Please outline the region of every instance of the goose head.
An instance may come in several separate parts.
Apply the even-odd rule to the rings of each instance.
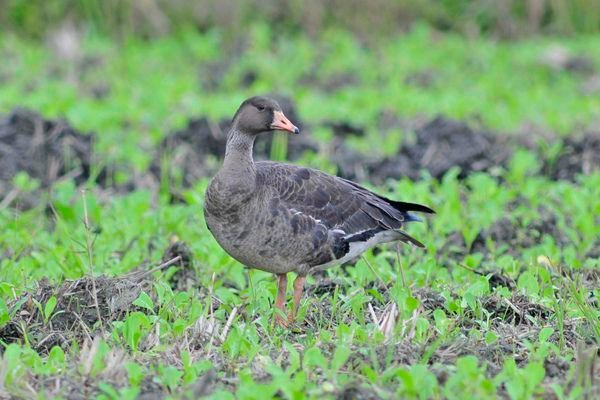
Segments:
[[[272,98],[260,96],[256,96],[245,100],[240,106],[233,118],[233,128],[242,133],[254,136],[262,133],[276,130],[291,133],[298,134],[299,130],[284,114],[279,104]]]

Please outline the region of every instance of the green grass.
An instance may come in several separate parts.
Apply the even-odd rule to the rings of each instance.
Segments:
[[[152,391],[180,399],[209,394],[214,398],[335,398],[352,390],[386,398],[547,398],[582,398],[599,388],[590,373],[600,341],[599,284],[600,174],[595,173],[572,182],[554,181],[538,174],[540,161],[523,149],[497,177],[478,172],[461,181],[452,170],[443,179],[401,180],[375,190],[391,197],[431,205],[438,213],[407,230],[428,245],[426,251],[393,246],[365,254],[353,267],[332,268],[323,275],[309,278],[307,295],[302,299],[299,328],[287,331],[271,326],[276,285],[271,274],[247,270],[224,253],[206,229],[201,211],[206,179],[191,188],[178,188],[184,201],[175,204],[166,189],[116,194],[88,182],[85,195],[68,179],[42,195],[43,204],[27,211],[0,208],[0,326],[18,322],[20,343],[5,344],[0,361],[0,391],[19,397],[94,396],[107,399],[130,398]],[[345,120],[368,128],[361,145],[368,148],[377,134],[378,115],[385,108],[405,118],[428,118],[440,113],[482,125],[501,134],[515,133],[531,123],[543,130],[568,135],[597,122],[600,99],[578,91],[585,77],[548,68],[537,60],[555,42],[600,63],[598,35],[561,39],[543,38],[507,43],[440,35],[423,27],[368,49],[341,31],[326,31],[319,46],[304,36],[276,37],[263,25],[253,27],[247,49],[237,58],[224,50],[221,34],[184,33],[152,42],[128,41],[120,46],[99,37],[85,37],[74,63],[58,61],[47,47],[3,35],[0,56],[11,61],[0,65],[0,113],[18,106],[30,107],[48,117],[64,117],[78,129],[97,133],[97,167],[118,163],[123,181],[149,166],[156,143],[194,117],[228,118],[247,95],[274,91],[293,95],[302,120],[314,127],[327,120]],[[149,271],[163,263],[165,250],[175,239],[185,241],[193,258],[189,286],[182,289],[172,283],[181,272],[177,266],[162,267],[146,275],[128,275],[133,284],[107,281],[127,288],[111,302],[135,293],[135,300],[115,319],[100,319],[89,338],[79,324],[61,331],[58,326],[68,311],[64,288],[94,272],[94,284],[105,285],[103,275],[122,279],[132,271]],[[406,77],[423,70],[434,71],[434,83],[425,89],[404,84]],[[507,218],[514,230],[512,241],[493,240],[485,233]],[[215,89],[207,90],[207,63],[229,63]],[[352,76],[355,83],[327,93],[320,85],[338,76]],[[47,350],[42,344],[57,332],[72,340]],[[549,214],[554,216],[555,231],[532,227]],[[316,156],[299,162],[332,168],[325,158]],[[239,87],[248,70],[258,77],[248,88]],[[36,187],[21,175],[18,182],[25,192]],[[80,309],[100,312],[90,298]],[[515,284],[495,285],[494,277],[500,275]],[[558,365],[564,374],[551,377],[549,365]],[[96,88],[109,88],[106,97],[94,98]],[[380,324],[382,317],[398,313],[389,325]],[[272,153],[282,155],[281,142]]]
[[[183,126],[188,117],[202,115],[218,118],[231,118],[232,109],[248,95],[274,91],[294,96],[303,119],[313,124],[326,120],[347,120],[367,126],[373,135],[377,135],[376,122],[381,110],[388,109],[403,117],[431,116],[440,113],[457,118],[479,121],[486,127],[503,132],[527,131],[533,126],[565,135],[594,123],[600,104],[599,96],[583,95],[580,88],[586,77],[554,70],[538,62],[544,52],[557,43],[577,54],[584,54],[600,66],[599,38],[592,35],[566,39],[537,39],[520,42],[496,42],[486,39],[467,41],[458,36],[437,34],[425,28],[415,29],[409,36],[398,36],[369,48],[362,46],[348,34],[338,31],[327,31],[317,46],[304,36],[275,37],[266,26],[257,25],[250,31],[247,47],[243,54],[232,54],[218,33],[199,34],[185,33],[148,43],[130,39],[121,46],[95,37],[85,37],[70,64],[47,49],[8,35],[3,36],[0,51],[8,62],[0,66],[3,86],[0,96],[0,111],[7,112],[16,105],[31,107],[49,117],[64,117],[79,130],[98,132],[98,145],[103,159],[126,161],[139,169],[144,169],[150,161],[148,155],[137,151],[140,137],[151,146],[172,130]],[[423,70],[433,71],[433,83],[427,88],[406,85],[405,79]],[[323,83],[340,76],[354,77],[355,83],[328,94],[322,90]],[[215,64],[224,75],[213,92],[204,88],[211,79],[209,64]],[[258,78],[248,87],[243,89],[240,83],[247,71],[254,71]],[[107,90],[106,96],[99,99],[94,96],[94,90]],[[308,79],[317,81],[313,86],[303,83]]]

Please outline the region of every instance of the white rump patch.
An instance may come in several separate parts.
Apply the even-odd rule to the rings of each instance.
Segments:
[[[323,269],[333,265],[338,265],[347,262],[356,258],[365,251],[379,244],[395,241],[401,238],[398,233],[392,230],[387,231],[383,231],[376,234],[366,241],[361,241],[351,242],[349,245],[349,252],[341,258],[333,260],[325,264],[313,267],[316,269]]]

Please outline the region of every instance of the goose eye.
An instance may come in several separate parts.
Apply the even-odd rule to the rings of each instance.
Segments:
[[[265,111],[266,107],[265,109],[265,106],[257,106],[257,109],[260,111]]]

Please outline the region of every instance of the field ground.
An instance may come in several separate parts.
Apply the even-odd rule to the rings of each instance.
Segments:
[[[226,45],[219,33],[182,33],[149,42],[128,40],[119,45],[93,35],[82,37],[66,29],[41,46],[6,34],[0,40],[0,168],[0,396],[24,398],[218,398],[362,398],[589,398],[600,397],[600,35],[582,35],[571,38],[535,38],[508,43],[485,39],[469,40],[420,26],[392,41],[369,48],[342,31],[326,30],[318,43],[303,36],[278,36],[259,23],[242,42]],[[376,249],[354,262],[309,278],[296,327],[287,331],[272,326],[272,308],[276,287],[272,274],[247,270],[224,253],[206,230],[202,213],[204,188],[221,161],[230,116],[245,97],[269,92],[280,98],[287,116],[303,129],[302,135],[288,138],[282,135],[262,138],[255,148],[257,158],[286,159],[357,180],[390,197],[430,205],[438,213],[407,229],[428,246],[426,250],[389,246]]]

